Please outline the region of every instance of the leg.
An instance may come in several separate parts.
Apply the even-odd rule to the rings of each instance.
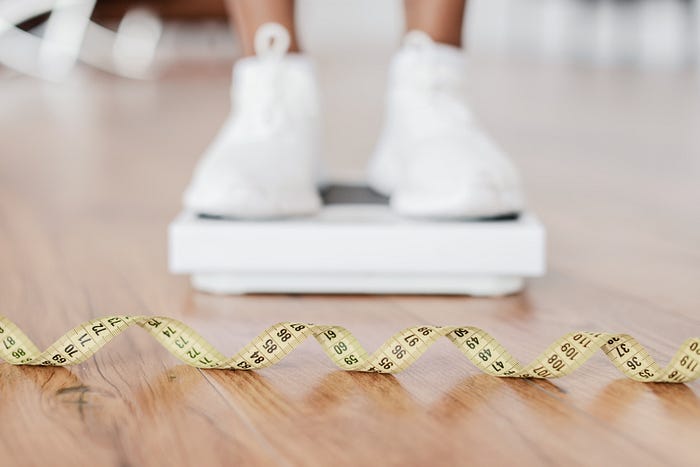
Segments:
[[[507,157],[474,122],[464,96],[465,75],[468,71],[464,52],[461,48],[461,32],[466,0],[405,0],[407,36],[391,62],[384,127],[368,167],[368,183],[377,191],[389,196],[392,208],[402,215],[432,218],[473,218],[496,217],[520,212],[524,204],[517,170]]]
[[[233,68],[232,107],[229,117],[198,163],[190,183],[184,194],[183,203],[187,210],[200,214],[237,218],[276,218],[312,214],[319,209],[321,203],[317,188],[316,169],[320,148],[318,90],[310,59],[298,52],[297,42],[292,32],[294,25],[294,0],[227,0],[236,29],[240,36],[246,56],[237,61]]]
[[[466,0],[405,0],[406,26],[407,31],[416,30],[425,32],[436,42],[461,47],[462,29]]]
[[[295,32],[294,9],[294,0],[226,0],[230,18],[242,43],[244,55],[250,56],[255,54],[254,45],[255,33],[262,24],[269,22],[279,23],[286,28],[290,35],[291,40],[289,52],[300,52]]]

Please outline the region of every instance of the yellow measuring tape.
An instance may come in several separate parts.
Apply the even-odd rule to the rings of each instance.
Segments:
[[[625,334],[573,332],[561,337],[529,365],[524,366],[514,359],[507,350],[485,331],[471,326],[421,326],[408,328],[394,335],[370,356],[352,334],[343,327],[289,322],[272,325],[233,357],[227,358],[190,327],[179,321],[168,317],[114,316],[97,319],[81,324],[68,332],[43,352],[10,320],[0,315],[0,358],[15,365],[67,366],[81,363],[130,326],[136,325],[147,331],[171,353],[187,364],[198,368],[252,370],[268,367],[283,359],[308,337],[313,336],[333,362],[342,370],[385,373],[397,373],[409,367],[442,335],[461,350],[480,370],[493,376],[525,378],[556,378],[570,374],[585,362],[600,348],[623,374],[636,381],[682,383],[700,378],[700,337],[686,340],[667,366],[662,369],[634,338]]]

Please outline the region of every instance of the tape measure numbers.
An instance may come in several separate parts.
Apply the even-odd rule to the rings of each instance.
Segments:
[[[314,337],[331,360],[342,370],[385,373],[397,373],[409,367],[440,337],[448,338],[480,370],[493,376],[525,378],[556,378],[572,373],[600,349],[625,376],[636,381],[682,383],[700,378],[700,337],[686,340],[667,366],[662,369],[634,338],[626,334],[574,332],[562,336],[529,365],[524,366],[511,356],[509,352],[489,334],[479,328],[467,326],[421,326],[408,328],[394,335],[372,354],[368,354],[349,331],[339,326],[284,322],[269,327],[233,357],[226,357],[190,327],[179,321],[168,317],[114,316],[97,319],[81,324],[69,331],[43,352],[10,320],[0,315],[0,358],[13,365],[69,366],[81,363],[126,329],[135,325],[147,331],[171,353],[187,364],[197,368],[255,370],[271,366],[283,359],[307,338]]]

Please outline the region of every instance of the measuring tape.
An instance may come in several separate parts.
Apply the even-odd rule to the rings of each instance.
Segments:
[[[529,365],[524,366],[514,359],[507,350],[485,331],[471,326],[421,326],[408,328],[394,335],[371,355],[365,351],[354,336],[343,327],[335,326],[285,322],[269,327],[233,357],[227,358],[190,327],[179,321],[168,317],[114,316],[97,319],[81,324],[68,332],[43,352],[10,320],[0,315],[0,358],[15,365],[67,366],[82,363],[115,337],[131,326],[136,325],[147,331],[171,353],[187,364],[198,368],[252,370],[268,367],[280,361],[311,335],[315,338],[332,361],[342,370],[384,373],[398,373],[410,366],[441,336],[447,337],[480,370],[493,376],[523,378],[556,378],[572,373],[600,349],[624,375],[636,381],[682,383],[700,378],[700,337],[686,340],[667,366],[663,370],[634,338],[625,334],[573,332],[561,337]]]

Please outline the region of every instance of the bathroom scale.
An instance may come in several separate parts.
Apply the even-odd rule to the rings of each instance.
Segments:
[[[542,276],[545,271],[545,230],[536,217],[529,212],[487,219],[442,220],[414,219],[399,216],[390,209],[387,198],[362,185],[331,185],[322,190],[323,208],[314,216],[274,220],[246,220],[206,216],[184,211],[169,226],[169,268],[172,273],[190,275],[193,287],[201,291],[224,294],[269,293],[369,294],[446,294],[484,296],[497,296],[515,293],[523,289],[526,278]]]

